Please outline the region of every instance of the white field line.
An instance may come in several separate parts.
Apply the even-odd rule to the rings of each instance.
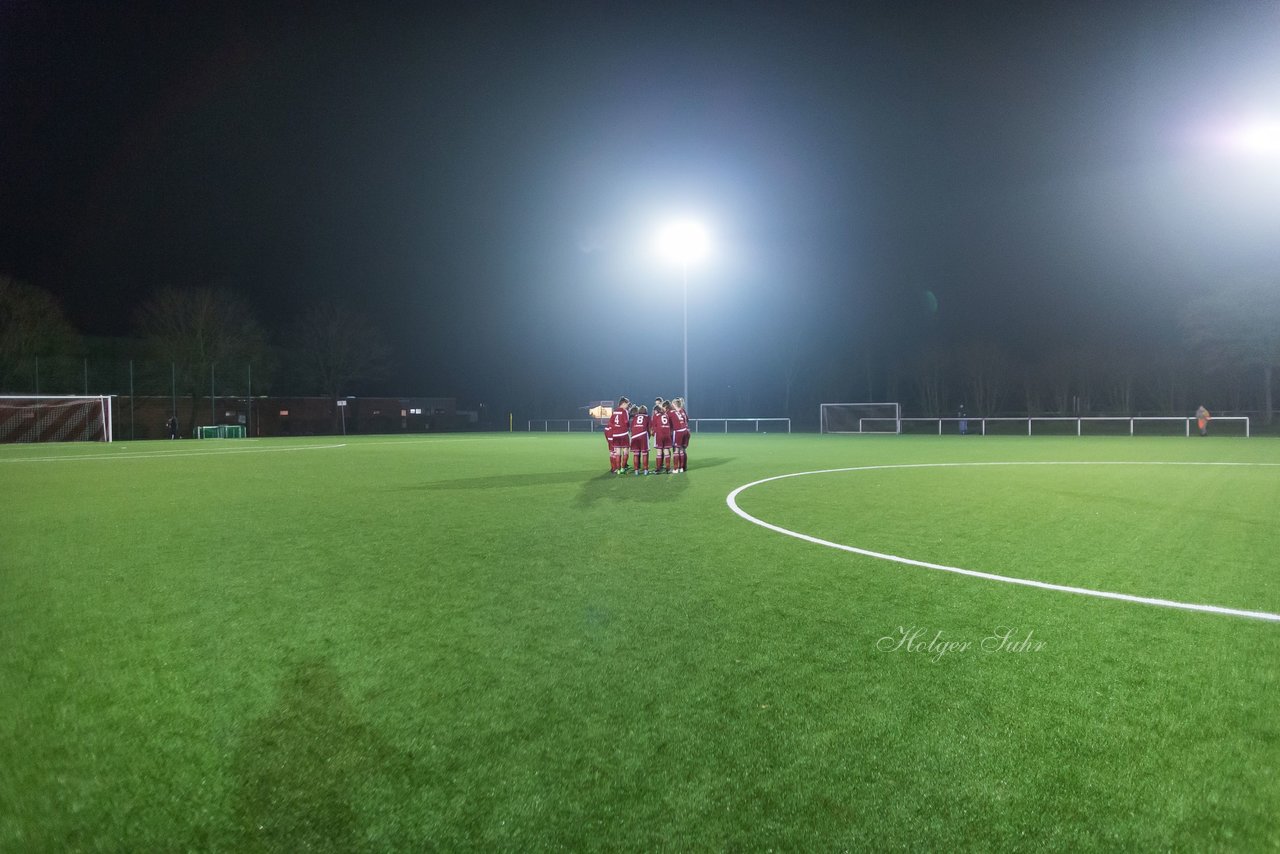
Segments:
[[[155,452],[128,452],[19,458],[7,459],[0,458],[0,463],[45,462],[58,462],[66,460],[83,460],[196,456],[306,450],[348,447],[354,449],[373,446],[402,445],[452,444],[491,441],[480,437],[463,437],[435,436],[429,437],[365,442],[359,441],[323,445],[214,451],[182,452],[159,451]],[[263,442],[268,441],[258,437],[246,437],[235,442]]]
[[[751,487],[777,480],[820,474],[908,468],[936,468],[992,466],[1069,465],[1141,465],[1277,467],[1280,463],[1206,462],[1100,462],[1071,461],[1067,462],[997,462],[941,463],[863,466],[791,473],[765,478],[737,487],[725,498],[729,508],[741,518],[772,531],[816,544],[865,556],[912,566],[1035,588],[1155,606],[1276,622],[1280,622],[1280,614],[1177,601],[1063,585],[990,573],[916,560],[901,556],[882,553],[830,541],[777,526],[746,513],[737,504],[737,496]]]
[[[161,451],[153,452],[123,452],[116,454],[93,454],[9,459],[0,459],[0,463],[54,462],[89,460],[145,459],[164,459],[182,457],[211,456],[317,450],[343,448],[346,443],[334,444],[243,449],[178,452]]]
[[[452,438],[447,436],[435,436],[431,437],[396,440],[374,441],[353,441],[350,447],[355,448],[384,445],[407,445],[430,444],[450,444],[491,441],[483,438],[475,437]]]

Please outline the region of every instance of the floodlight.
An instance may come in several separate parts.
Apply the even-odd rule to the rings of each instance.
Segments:
[[[1257,155],[1280,154],[1280,121],[1257,120],[1240,126],[1227,135],[1227,140],[1231,148],[1243,154]]]
[[[699,222],[689,219],[673,221],[661,229],[658,236],[658,247],[661,254],[669,260],[685,265],[699,261],[706,257],[710,248],[710,240],[706,228]]]
[[[1280,155],[1280,121],[1263,116],[1223,124],[1206,133],[1207,140],[1215,149],[1231,154],[1256,157],[1263,157]]]

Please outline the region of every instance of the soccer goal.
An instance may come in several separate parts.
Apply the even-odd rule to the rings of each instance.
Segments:
[[[70,441],[113,441],[112,402],[110,396],[0,396],[0,443],[24,443]]]
[[[879,403],[820,403],[820,433],[863,433],[896,434],[902,431],[901,404],[894,402],[883,402]]]

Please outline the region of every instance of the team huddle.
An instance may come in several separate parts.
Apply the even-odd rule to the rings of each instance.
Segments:
[[[624,474],[633,469],[636,475],[685,472],[687,465],[687,450],[690,438],[688,418],[682,397],[668,402],[660,397],[655,399],[652,415],[644,405],[633,406],[627,397],[621,397],[610,415],[605,431],[610,455],[611,473]],[[649,469],[650,437],[652,435],[656,457],[654,470]],[[628,465],[628,452],[632,461]]]

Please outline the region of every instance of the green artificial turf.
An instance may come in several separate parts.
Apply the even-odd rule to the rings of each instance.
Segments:
[[[611,477],[599,435],[519,435],[186,442],[0,447],[0,851],[572,849],[1262,850],[1279,848],[1280,624],[1032,589],[876,560],[783,536],[739,519],[724,501],[733,488],[775,474],[852,467],[934,463],[1091,463],[865,470],[777,480],[741,493],[742,509],[769,522],[835,542],[960,567],[1063,584],[1249,610],[1280,612],[1280,535],[1274,522],[1280,485],[1280,445],[1271,440],[696,435],[684,476]],[[1094,465],[1101,462],[1238,462],[1271,466]]]

